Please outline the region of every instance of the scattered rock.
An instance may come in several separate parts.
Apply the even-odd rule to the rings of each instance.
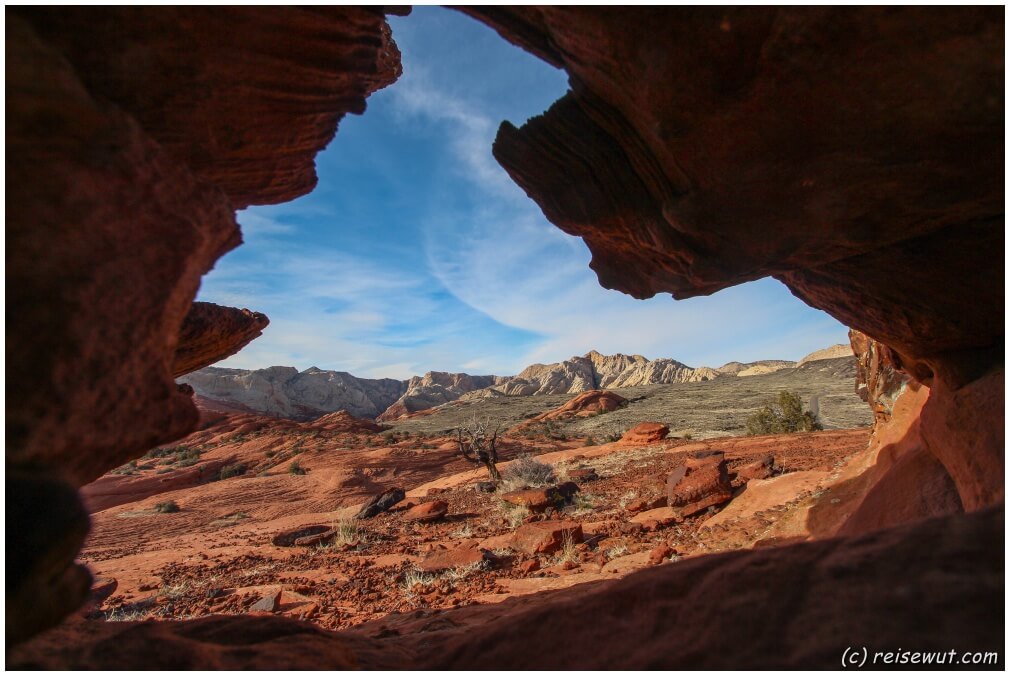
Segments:
[[[279,608],[281,592],[279,589],[278,591],[265,595],[248,608],[250,612],[274,612]]]
[[[325,533],[331,530],[331,526],[321,525],[310,525],[284,531],[275,535],[272,539],[272,545],[280,547],[290,547],[295,545],[297,540],[320,534]]]
[[[649,444],[659,442],[666,438],[670,431],[668,427],[660,423],[652,422],[643,422],[628,430],[621,438],[620,442],[626,444]]]
[[[461,568],[485,561],[489,558],[487,553],[475,544],[469,543],[450,550],[436,550],[431,552],[417,565],[418,569],[424,572],[434,573],[455,568]]]
[[[667,496],[660,496],[653,498],[640,498],[628,504],[626,508],[629,512],[641,512],[667,506]]]
[[[555,486],[550,486],[541,488],[512,491],[501,495],[502,500],[511,504],[523,506],[535,512],[545,511],[549,508],[559,508],[565,504],[570,503],[573,497],[579,490],[578,486],[572,482],[568,482]]]
[[[429,522],[437,520],[443,517],[448,511],[449,505],[441,499],[429,502],[420,504],[413,507],[403,514],[403,520],[410,522]]]
[[[665,544],[660,544],[651,551],[649,557],[649,565],[657,565],[668,559],[676,552],[672,548]]]
[[[294,540],[294,545],[305,547],[317,545],[336,536],[339,532],[335,529],[329,529],[323,532],[298,538]]]
[[[355,518],[358,519],[364,519],[371,518],[382,512],[387,510],[405,498],[405,491],[401,488],[391,488],[372,498],[363,506]]]
[[[518,551],[522,551],[531,554],[546,554],[553,553],[561,549],[566,534],[570,535],[574,543],[579,543],[583,541],[583,533],[581,524],[577,522],[565,521],[542,521],[522,525],[516,531],[512,540],[512,547]]]
[[[736,474],[739,479],[746,481],[753,479],[767,479],[773,475],[775,467],[775,461],[774,456],[769,454],[763,458],[740,467],[736,469]]]
[[[677,515],[668,507],[660,507],[642,512],[632,517],[631,522],[639,526],[641,530],[648,532],[652,532],[671,525],[675,523],[679,520]]]
[[[575,469],[568,470],[568,477],[574,481],[583,482],[594,481],[600,479],[595,469],[596,468],[581,468]]]
[[[688,458],[685,464],[672,472],[667,479],[667,492],[668,504],[676,517],[685,518],[701,512],[710,507],[728,502],[732,497],[732,489],[729,478],[724,454],[720,452],[703,452]]]
[[[528,574],[536,571],[540,569],[540,563],[538,559],[532,558],[533,559],[528,559],[520,563],[515,567],[517,571],[524,574]]]
[[[482,493],[493,493],[497,490],[497,486],[494,482],[488,481],[478,482],[475,486],[475,491]]]
[[[109,578],[99,577],[94,580],[87,602],[88,607],[95,607],[100,606],[102,602],[113,594],[118,587],[118,581],[114,578]]]

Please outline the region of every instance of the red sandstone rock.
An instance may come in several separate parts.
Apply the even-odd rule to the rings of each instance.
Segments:
[[[275,612],[278,608],[280,603],[281,591],[277,591],[263,596],[248,608],[250,612],[266,612],[270,613]]]
[[[212,364],[236,353],[247,344],[260,335],[269,322],[264,314],[202,302],[194,302],[182,323],[173,364],[173,376],[178,377]]]
[[[540,512],[550,508],[559,508],[571,500],[575,493],[579,491],[578,486],[572,482],[567,482],[556,486],[549,486],[541,488],[513,491],[499,495],[500,499],[508,503],[525,507],[535,512]]]
[[[657,546],[650,551],[649,560],[649,565],[658,565],[671,557],[675,552],[672,548],[665,544],[662,544]]]
[[[621,396],[607,390],[591,390],[581,393],[560,407],[539,415],[521,424],[520,427],[524,427],[534,423],[557,420],[565,420],[613,411],[620,407],[626,400]]]
[[[323,525],[309,525],[283,531],[273,536],[271,541],[274,546],[283,547],[290,547],[296,545],[298,540],[312,536],[331,532],[331,527]]]
[[[653,498],[640,498],[629,503],[626,508],[628,512],[639,512],[656,509],[667,506],[667,496],[660,496]]]
[[[548,554],[553,553],[561,549],[566,536],[571,538],[574,544],[580,543],[583,539],[582,527],[580,523],[567,521],[540,521],[522,525],[516,531],[513,537],[512,544],[514,549],[530,554]]]
[[[418,569],[424,572],[435,573],[450,569],[461,568],[484,562],[488,557],[486,552],[473,543],[459,546],[449,550],[435,550],[430,553],[417,565]]]
[[[435,500],[417,505],[411,508],[404,513],[402,518],[406,521],[411,522],[428,522],[437,520],[443,517],[448,511],[449,506],[446,502],[439,500]]]
[[[539,559],[533,558],[521,562],[516,567],[517,571],[523,574],[528,574],[539,570],[540,566]]]
[[[621,443],[628,444],[649,444],[659,442],[666,438],[669,433],[669,428],[661,423],[649,422],[643,422],[625,432],[621,438]]]
[[[774,473],[775,461],[774,456],[768,455],[763,458],[739,467],[735,471],[736,476],[743,481],[747,481],[753,479],[765,479],[769,477]]]
[[[720,452],[700,457],[688,458],[683,466],[673,471],[669,476],[667,482],[667,494],[668,504],[675,515],[681,518],[692,516],[712,506],[720,505],[732,499],[732,488],[730,484],[725,458]]]

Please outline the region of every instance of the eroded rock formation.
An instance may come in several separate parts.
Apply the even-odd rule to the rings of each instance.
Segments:
[[[7,95],[7,243],[16,254],[7,264],[7,496],[33,513],[45,513],[55,493],[38,488],[47,480],[66,480],[69,492],[160,443],[178,438],[195,428],[198,416],[188,388],[178,388],[173,378],[180,333],[202,277],[219,257],[242,241],[233,209],[290,199],[314,187],[313,156],[329,142],[343,113],[362,112],[367,94],[393,81],[399,72],[398,56],[380,8],[156,8],[56,9],[21,7],[8,13],[6,25]],[[44,542],[24,552],[29,561],[8,576],[8,639],[41,629],[35,609],[72,607],[83,599],[87,585],[39,585],[39,579],[64,579],[77,573],[69,560],[82,510],[79,506],[63,516],[67,526],[52,529]],[[12,470],[24,471],[28,479],[11,482]]]
[[[887,345],[919,398],[917,476],[938,476],[924,465],[933,456],[949,476],[967,513],[836,540],[704,558],[648,571],[589,593],[577,590],[463,634],[407,630],[375,660],[374,643],[340,638],[293,621],[230,617],[128,628],[108,623],[62,629],[7,655],[10,665],[82,667],[278,666],[407,664],[440,667],[573,667],[834,666],[851,644],[897,648],[978,650],[1002,644],[1004,451],[1003,12],[997,8],[522,8],[467,8],[507,38],[568,72],[573,91],[523,128],[501,127],[494,154],[556,226],[587,241],[601,283],[641,298],[667,291],[682,299],[772,274],[807,302]],[[17,255],[7,261],[7,501],[19,509],[8,537],[7,640],[17,642],[56,622],[85,597],[88,574],[72,562],[88,524],[73,487],[192,429],[198,418],[190,397],[172,381],[179,334],[201,277],[222,254],[240,243],[234,208],[291,199],[314,186],[313,155],[330,140],[343,113],[362,111],[367,94],[392,81],[400,70],[396,50],[379,8],[20,8],[7,15],[7,244]],[[910,455],[902,455],[884,477],[907,478]]]
[[[999,10],[938,8],[725,8],[640,10],[524,7],[465,9],[513,42],[568,72],[572,90],[548,111],[519,128],[504,122],[493,147],[496,158],[558,228],[585,239],[601,284],[643,298],[665,291],[684,299],[771,274],[801,299],[889,346],[905,371],[934,390],[923,414],[929,430],[968,510],[995,503],[1003,498],[1002,386],[991,372],[1002,369],[1004,321],[1002,136],[1004,104],[1001,96],[1003,20]],[[969,420],[976,431],[959,438],[951,431]],[[986,376],[987,385],[968,386]]]
[[[195,302],[187,313],[180,331],[173,366],[173,375],[178,377],[210,365],[236,353],[247,344],[260,335],[269,322],[265,315],[245,309],[230,308],[204,302]]]

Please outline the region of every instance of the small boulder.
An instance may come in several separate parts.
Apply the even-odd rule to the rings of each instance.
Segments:
[[[583,533],[581,524],[577,522],[565,521],[540,521],[522,525],[516,531],[512,540],[513,549],[530,554],[548,554],[556,552],[562,548],[566,535],[570,536],[575,544],[583,542]]]
[[[279,608],[281,592],[279,589],[278,591],[265,595],[248,608],[250,612],[274,612]]]
[[[475,491],[482,493],[493,493],[496,491],[497,487],[496,483],[491,481],[483,481],[475,483]]]
[[[364,505],[355,517],[357,519],[364,519],[371,518],[387,510],[405,498],[405,491],[401,488],[391,488],[378,495],[374,496],[368,501]]]
[[[476,544],[471,543],[448,550],[432,550],[416,567],[423,572],[434,573],[456,568],[463,568],[478,563],[484,562],[490,558],[487,552],[479,548]]]
[[[669,559],[675,552],[672,548],[665,544],[661,544],[651,550],[649,557],[649,565],[657,565]]]
[[[538,559],[534,558],[523,561],[516,566],[516,570],[520,573],[527,574],[534,572],[540,569],[540,563]]]
[[[628,504],[626,508],[629,512],[641,512],[667,506],[667,498],[666,495],[652,498],[640,498]]]
[[[733,494],[724,454],[720,452],[705,451],[694,455],[686,460],[684,465],[673,471],[667,478],[667,496],[668,504],[677,518],[685,518],[699,513],[710,507],[723,504],[731,499]]]
[[[598,480],[599,476],[594,468],[581,468],[579,469],[570,469],[567,473],[569,478],[578,482],[584,482]]]
[[[298,538],[292,543],[296,546],[304,546],[302,547],[314,546],[330,539],[336,536],[338,532],[336,529],[329,529],[329,530],[319,533]]]
[[[579,489],[575,482],[567,482],[556,486],[549,486],[541,488],[512,491],[501,495],[502,500],[511,504],[523,506],[534,512],[541,512],[551,508],[557,509],[570,502]]]
[[[438,499],[433,501],[419,504],[406,511],[403,515],[403,519],[408,522],[419,522],[421,523],[434,521],[443,517],[448,511],[449,505],[445,502]]]
[[[661,441],[666,438],[670,431],[668,427],[660,423],[652,422],[643,422],[625,432],[620,441],[624,444],[651,444]]]
[[[283,531],[275,535],[272,539],[272,545],[280,547],[290,547],[295,545],[297,540],[330,531],[332,527],[324,525],[309,525]]]
[[[753,462],[744,465],[736,469],[736,474],[739,479],[744,482],[754,479],[767,479],[773,475],[775,468],[775,461],[774,456],[770,454],[762,458]]]

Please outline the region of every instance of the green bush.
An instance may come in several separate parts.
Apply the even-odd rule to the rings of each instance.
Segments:
[[[154,507],[154,510],[159,513],[170,513],[179,512],[180,508],[175,501],[168,501],[166,502],[157,503]]]
[[[796,393],[788,391],[781,391],[776,398],[767,400],[764,405],[747,419],[746,426],[749,435],[777,434],[819,430],[824,429],[810,410],[804,411],[801,398]]]
[[[228,465],[221,468],[218,478],[223,480],[231,477],[244,475],[247,470],[246,466],[242,463],[236,463]]]
[[[307,470],[303,468],[296,459],[289,467],[289,473],[293,475],[305,475]]]

